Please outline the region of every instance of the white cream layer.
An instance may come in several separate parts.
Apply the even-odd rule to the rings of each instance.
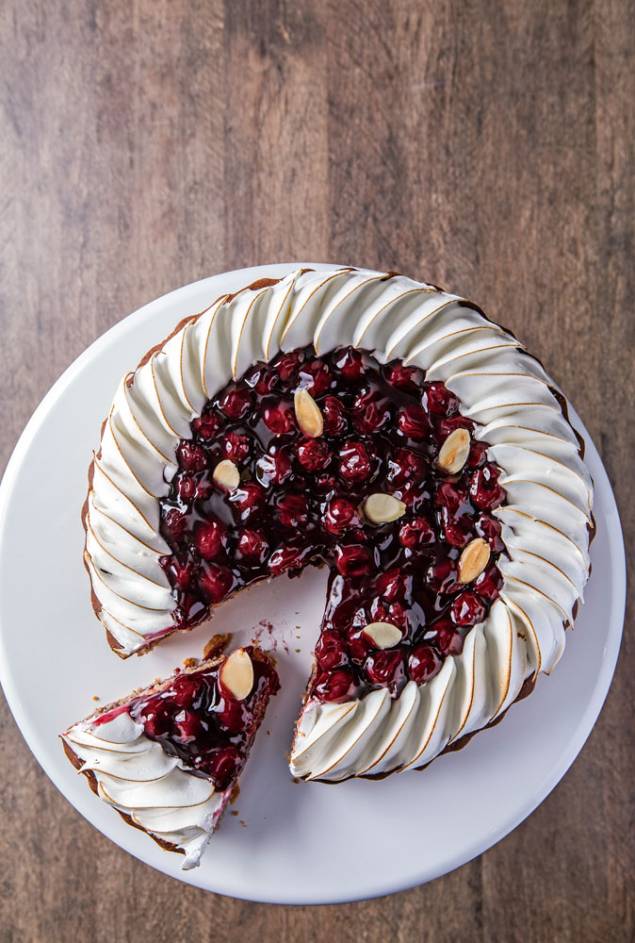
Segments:
[[[189,424],[210,397],[254,362],[312,343],[320,355],[348,343],[372,351],[380,362],[398,358],[426,369],[428,378],[442,380],[460,397],[462,412],[480,424],[476,435],[490,443],[489,456],[502,470],[509,503],[495,512],[504,524],[503,537],[510,559],[502,563],[504,590],[483,624],[470,631],[462,655],[447,659],[438,677],[419,687],[411,682],[394,702],[380,691],[344,705],[308,703],[304,709],[289,765],[294,776],[333,779],[424,764],[457,738],[488,724],[515,700],[526,677],[553,669],[564,649],[564,628],[587,579],[592,487],[575,435],[552,391],[556,385],[517,340],[465,300],[402,276],[347,269],[317,272],[296,271],[273,285],[222,297],[184,327],[119,387],[104,432],[88,503],[86,559],[103,621],[125,656],[141,649],[158,633],[170,631],[175,602],[157,558],[170,551],[158,533],[159,498],[167,494],[179,438],[190,436]]]
[[[189,774],[180,760],[165,753],[159,744],[144,735],[142,725],[134,722],[126,711],[107,723],[97,724],[89,719],[72,726],[63,737],[82,762],[81,772],[92,771],[96,779],[100,798],[131,817],[132,821],[157,838],[174,845],[185,853],[183,868],[188,869],[198,865],[200,857],[229,798],[229,790],[216,792],[211,781]]]

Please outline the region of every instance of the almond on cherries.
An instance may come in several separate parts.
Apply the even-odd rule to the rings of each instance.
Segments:
[[[240,483],[240,473],[238,467],[230,459],[225,459],[218,463],[214,469],[212,477],[215,483],[222,488],[228,491],[233,491],[237,489]]]
[[[250,695],[254,682],[254,673],[252,660],[247,652],[242,648],[236,650],[229,656],[220,669],[219,678],[222,686],[237,700],[242,701]]]
[[[305,389],[298,389],[294,395],[294,406],[296,418],[299,427],[303,434],[310,438],[316,438],[322,435],[324,426],[323,417],[320,408],[309,392]]]
[[[391,495],[383,493],[373,493],[367,497],[363,504],[362,509],[365,516],[372,524],[380,524],[392,522],[402,517],[406,510],[406,505],[400,500]]]
[[[446,438],[442,445],[438,455],[437,464],[440,469],[448,474],[456,474],[461,471],[467,460],[470,451],[471,443],[470,435],[467,429],[457,428]]]
[[[369,624],[364,628],[363,633],[377,649],[387,649],[396,645],[402,638],[402,632],[393,624],[385,622],[375,622]]]
[[[458,564],[459,582],[466,584],[471,582],[477,578],[486,568],[490,558],[491,552],[489,544],[483,538],[475,538],[464,548],[460,556]]]

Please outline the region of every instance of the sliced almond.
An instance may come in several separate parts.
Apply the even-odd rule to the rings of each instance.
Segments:
[[[463,549],[458,562],[459,581],[465,584],[469,583],[476,579],[485,569],[490,559],[491,551],[488,542],[481,538],[475,538]]]
[[[230,460],[226,459],[218,463],[214,469],[212,477],[215,483],[222,488],[228,491],[233,491],[237,489],[240,483],[240,473],[238,467]]]
[[[363,512],[366,518],[373,524],[380,524],[392,522],[402,517],[406,510],[406,505],[400,500],[391,495],[383,493],[373,493],[367,497],[362,506]]]
[[[221,684],[225,687],[234,698],[240,701],[245,699],[251,692],[254,682],[254,673],[252,660],[247,652],[241,648],[233,652],[222,665],[219,676]]]
[[[315,438],[322,435],[324,426],[322,413],[317,403],[306,389],[298,389],[294,395],[294,406],[296,419],[301,430],[306,437]]]
[[[471,443],[470,435],[467,429],[457,428],[446,438],[442,445],[438,455],[437,464],[440,469],[448,474],[456,474],[461,471],[467,460],[469,454]]]
[[[396,645],[402,638],[402,632],[395,625],[385,622],[375,622],[368,625],[364,628],[363,632],[375,647],[382,649],[387,649]]]

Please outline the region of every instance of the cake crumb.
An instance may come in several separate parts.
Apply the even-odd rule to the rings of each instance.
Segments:
[[[239,811],[237,810],[231,810],[230,813],[231,816],[235,816],[236,817],[239,815]]]
[[[94,694],[91,698],[94,702],[97,702],[101,700],[100,696]]]
[[[274,628],[273,623],[266,619],[262,619],[253,627],[254,631],[251,641],[255,645],[260,645],[264,634],[267,633],[272,640],[272,650],[276,651],[276,640],[273,634]]]
[[[242,819],[240,819],[239,822],[240,826],[244,828],[248,827],[247,826],[247,823]]]
[[[203,658],[206,660],[220,655],[229,642],[231,637],[228,633],[223,634],[217,633],[211,637],[204,647],[203,652]]]

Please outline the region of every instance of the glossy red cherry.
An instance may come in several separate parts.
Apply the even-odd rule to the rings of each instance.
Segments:
[[[256,393],[261,396],[264,396],[274,391],[278,383],[278,377],[274,371],[269,369],[263,368],[255,385]]]
[[[237,463],[241,463],[249,456],[251,449],[251,438],[247,434],[230,431],[224,437],[222,443],[223,457]]]
[[[286,402],[279,402],[274,405],[269,405],[264,408],[263,413],[263,420],[268,429],[276,435],[282,435],[291,432],[295,427],[295,418],[293,404]]]
[[[348,425],[345,408],[342,402],[334,394],[326,397],[320,404],[324,422],[324,430],[327,435],[333,436],[343,434],[347,429]]]
[[[246,529],[242,531],[238,540],[237,549],[242,558],[252,561],[263,562],[267,555],[269,548],[268,542],[261,531],[249,529]]]
[[[458,412],[459,406],[458,398],[440,381],[433,381],[425,384],[422,396],[422,403],[425,409],[432,415],[436,417],[449,417],[453,416]]]
[[[156,739],[165,736],[168,731],[170,724],[170,719],[166,709],[161,705],[154,705],[148,704],[144,709],[143,725],[145,734],[151,739]]]
[[[457,592],[462,586],[458,578],[458,571],[456,562],[448,558],[444,558],[429,566],[426,572],[425,579],[426,583],[433,589],[442,594],[451,594]]]
[[[350,670],[345,668],[338,668],[332,671],[323,671],[316,678],[313,690],[314,695],[321,701],[330,702],[341,700],[348,700],[356,688],[354,676]]]
[[[405,675],[403,651],[399,648],[375,651],[368,658],[364,666],[365,674],[371,683],[389,687],[394,691],[404,679]]]
[[[348,628],[347,633],[347,648],[350,659],[357,665],[362,665],[369,654],[371,650],[371,644],[369,639],[364,632],[364,624],[360,625],[353,625]]]
[[[202,727],[200,717],[192,711],[183,709],[175,716],[174,720],[175,734],[178,740],[185,744],[194,742],[201,733]]]
[[[272,574],[276,575],[290,569],[298,568],[302,565],[303,559],[306,554],[306,548],[289,544],[285,546],[277,548],[271,555],[269,559],[268,565]]]
[[[268,454],[261,456],[256,463],[256,475],[260,483],[267,488],[270,485],[280,485],[289,479],[292,473],[292,462],[288,448],[277,448]]]
[[[453,601],[450,611],[452,619],[456,625],[465,626],[470,626],[482,622],[485,617],[486,611],[485,606],[481,599],[473,591],[467,590],[460,593]]]
[[[224,732],[233,735],[239,734],[243,730],[245,723],[245,713],[242,703],[224,693],[222,699],[214,714],[214,718],[218,727]]]
[[[467,509],[465,493],[456,485],[447,481],[438,482],[435,493],[435,506],[439,508],[444,508],[451,514],[456,514]]]
[[[197,521],[194,527],[193,536],[194,545],[202,558],[206,560],[211,560],[218,556],[222,549],[226,536],[226,528],[219,520],[209,520],[207,521]]]
[[[437,648],[442,654],[455,656],[461,654],[464,644],[464,637],[450,619],[440,619],[429,628],[437,633],[434,639]]]
[[[339,455],[340,459],[339,470],[340,477],[345,481],[352,484],[367,480],[371,473],[371,462],[369,454],[366,447],[361,441],[355,440],[349,440],[341,449]]]
[[[419,685],[432,679],[441,669],[442,661],[438,654],[429,644],[422,643],[413,647],[408,660],[408,677]]]
[[[297,458],[299,463],[306,471],[313,472],[324,470],[328,465],[331,459],[331,454],[328,443],[323,439],[319,438],[303,440],[297,447]]]
[[[166,572],[171,585],[183,592],[187,591],[193,583],[194,569],[193,564],[187,561],[181,561],[175,556],[167,556],[161,558],[160,563]]]
[[[197,483],[195,478],[188,474],[180,474],[175,481],[177,492],[182,501],[188,503],[193,500],[196,494],[197,487]]]
[[[470,449],[466,465],[470,468],[475,468],[480,467],[485,463],[487,455],[486,456],[488,445],[480,441],[473,440]]]
[[[333,669],[346,663],[346,652],[342,638],[335,632],[329,630],[322,632],[315,649],[315,656],[318,664],[321,669]]]
[[[307,389],[313,397],[318,397],[326,392],[331,384],[332,379],[329,367],[322,361],[317,359],[307,363],[303,364],[300,371],[300,379],[303,387]]]
[[[191,426],[193,433],[200,439],[206,441],[212,440],[216,436],[223,425],[223,419],[215,413],[207,413],[193,420]]]
[[[426,463],[424,457],[410,449],[401,447],[394,450],[388,461],[388,480],[399,486],[409,482],[420,482],[425,478],[426,470]]]
[[[404,597],[408,578],[402,570],[398,566],[387,570],[382,573],[376,578],[375,585],[376,590],[379,595],[384,597],[389,602],[393,602]]]
[[[204,470],[207,466],[207,457],[203,448],[199,445],[190,441],[182,440],[179,445],[176,452],[177,460],[180,468],[186,471],[195,472]]]
[[[244,520],[252,513],[259,508],[264,502],[265,498],[265,492],[259,483],[253,482],[242,482],[239,488],[230,494],[229,500]]]
[[[503,503],[505,496],[504,489],[498,484],[499,473],[493,465],[487,464],[482,468],[477,469],[472,476],[469,492],[472,501],[476,507],[482,510],[491,510]]]
[[[495,601],[498,597],[503,585],[503,576],[495,565],[492,565],[487,569],[478,577],[474,583],[474,589],[480,597],[490,602]]]
[[[415,404],[410,404],[401,408],[397,417],[397,425],[402,434],[415,441],[422,441],[427,437],[430,428],[427,416],[422,407]]]
[[[195,676],[187,675],[182,675],[174,681],[174,704],[180,708],[191,708],[199,692],[199,681]]]
[[[467,514],[454,514],[449,511],[447,507],[442,507],[440,513],[440,521],[443,538],[451,546],[458,548],[464,548],[474,535],[474,520],[472,516]]]
[[[352,409],[352,420],[355,430],[361,434],[369,435],[378,431],[389,423],[391,418],[390,408],[386,401],[379,400],[372,394],[365,394],[357,398]]]
[[[279,522],[282,526],[296,529],[306,524],[308,519],[308,504],[306,496],[299,493],[290,492],[281,495],[276,504],[276,515]]]
[[[344,576],[351,577],[359,577],[367,574],[370,570],[372,560],[369,552],[366,547],[356,544],[351,545],[337,546],[335,553],[335,564],[338,572]]]
[[[205,765],[208,773],[214,784],[219,791],[225,790],[231,783],[238,771],[240,759],[240,755],[237,747],[231,745],[215,750],[206,761]]]
[[[266,396],[274,390],[278,382],[276,373],[268,367],[262,364],[258,364],[249,372],[245,375],[244,380],[246,384],[254,389],[259,396]]]
[[[274,370],[280,378],[283,383],[289,384],[297,378],[300,368],[300,366],[304,359],[304,353],[301,351],[294,351],[288,353],[282,354],[274,364]]]
[[[232,588],[233,578],[231,570],[227,567],[222,565],[205,563],[202,568],[198,578],[198,584],[203,595],[206,600],[212,603],[217,603],[226,597]]]
[[[222,399],[219,407],[224,414],[230,419],[235,421],[246,417],[250,410],[252,403],[252,395],[250,390],[244,387],[240,387],[226,393]]]
[[[385,371],[386,380],[393,386],[401,390],[412,393],[416,393],[420,372],[417,368],[399,363],[386,366]]]
[[[417,516],[403,524],[400,528],[398,534],[399,541],[404,548],[412,550],[416,548],[433,544],[436,540],[436,535],[434,529],[427,519],[421,516]]]
[[[345,379],[350,382],[358,380],[363,375],[363,359],[361,353],[354,348],[348,347],[341,352],[335,359],[335,365]]]
[[[163,529],[171,540],[176,543],[181,542],[184,538],[187,528],[187,519],[178,509],[170,509],[166,514],[163,520]]]
[[[361,523],[355,504],[345,498],[336,496],[332,498],[327,507],[323,522],[325,530],[329,533],[336,536],[340,535],[352,528],[359,527]]]
[[[487,540],[493,552],[501,552],[504,548],[504,544],[501,536],[502,532],[502,525],[500,521],[486,514],[482,514],[476,519],[475,526],[475,530],[477,534]]]

